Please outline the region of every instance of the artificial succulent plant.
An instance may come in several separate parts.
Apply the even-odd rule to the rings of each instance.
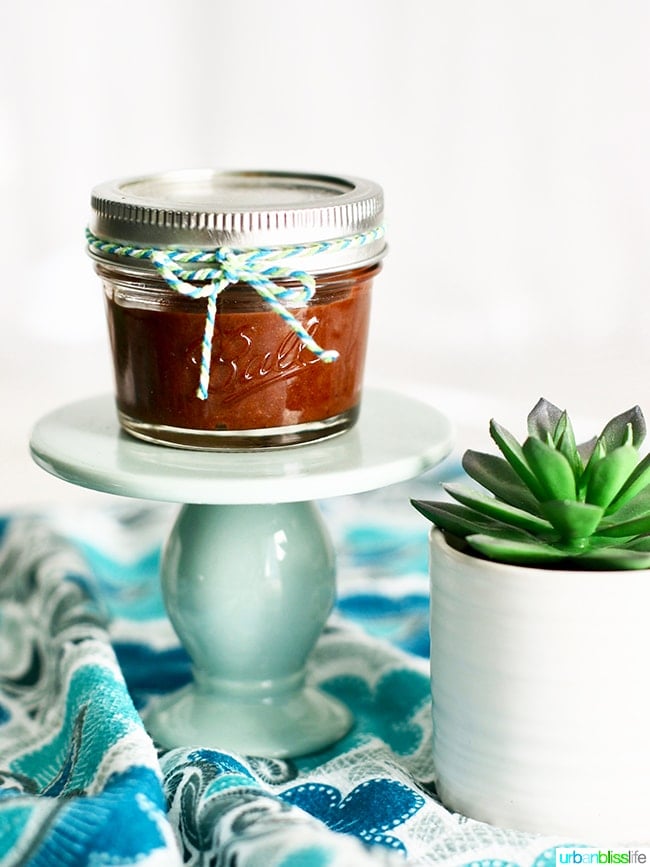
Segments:
[[[491,493],[487,494],[470,485],[446,484],[442,486],[455,502],[412,500],[414,507],[444,531],[451,544],[469,546],[469,551],[500,562],[545,567],[563,567],[583,569],[637,569],[650,567],[650,455],[640,456],[639,449],[647,430],[641,408],[635,407],[609,421],[599,436],[577,446],[573,427],[566,412],[541,398],[527,417],[528,436],[523,444],[494,420],[490,421],[490,433],[502,456],[467,450],[461,462],[468,476]]]

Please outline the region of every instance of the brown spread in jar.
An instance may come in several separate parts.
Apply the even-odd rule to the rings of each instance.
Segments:
[[[236,432],[302,426],[313,421],[337,426],[337,419],[356,418],[360,401],[369,321],[371,281],[379,265],[357,271],[319,277],[314,300],[304,307],[292,309],[292,313],[320,344],[339,351],[338,360],[326,364],[318,359],[280,317],[266,307],[251,288],[238,285],[229,288],[219,299],[213,337],[208,398],[200,401],[196,395],[207,302],[171,295],[153,308],[146,298],[147,290],[105,280],[109,329],[114,356],[117,406],[127,425],[137,423],[144,436],[148,426],[215,432]],[[290,431],[278,432],[279,444],[305,440],[304,433],[294,438]],[[183,440],[183,434],[169,432],[169,436]]]

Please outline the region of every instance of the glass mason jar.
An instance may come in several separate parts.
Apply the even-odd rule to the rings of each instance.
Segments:
[[[385,251],[382,190],[377,184],[362,179],[273,172],[220,172],[209,170],[189,170],[110,182],[96,187],[92,196],[92,217],[87,234],[90,254],[103,284],[114,365],[117,411],[123,429],[140,438],[162,444],[199,449],[245,449],[298,444],[344,432],[356,422],[360,408],[372,284]]]

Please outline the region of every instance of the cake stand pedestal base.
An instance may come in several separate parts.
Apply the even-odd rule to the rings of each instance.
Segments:
[[[306,660],[323,629],[335,599],[335,560],[333,548],[319,511],[313,502],[246,505],[185,505],[181,510],[164,552],[161,575],[163,596],[172,625],[193,661],[194,684],[153,704],[146,715],[145,722],[154,739],[166,747],[193,744],[215,747],[231,744],[240,752],[280,757],[315,751],[341,738],[353,724],[348,710],[336,700],[304,684]]]

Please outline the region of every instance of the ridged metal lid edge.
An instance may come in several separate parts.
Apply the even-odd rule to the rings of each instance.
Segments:
[[[157,247],[240,247],[281,246],[327,240],[371,230],[381,224],[383,217],[383,194],[380,186],[374,182],[352,176],[338,177],[282,172],[222,172],[211,170],[185,170],[118,180],[99,185],[92,191],[90,228],[97,236],[127,244]],[[265,193],[271,201],[265,204]]]

